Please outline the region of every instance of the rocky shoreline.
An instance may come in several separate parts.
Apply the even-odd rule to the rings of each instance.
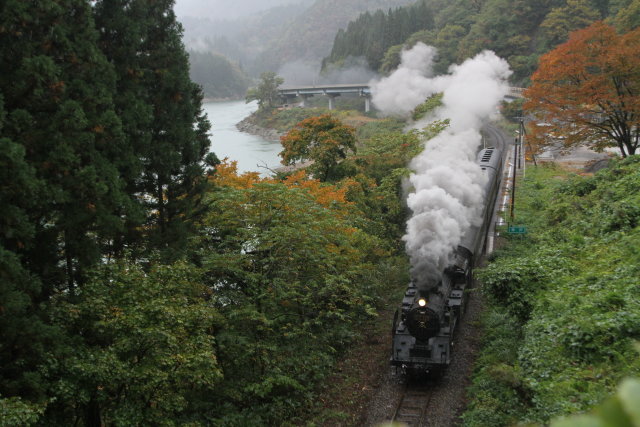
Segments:
[[[251,122],[249,116],[236,124],[236,128],[241,131],[244,132],[259,136],[265,139],[270,141],[279,142],[280,138],[283,134],[273,129],[264,128],[257,125]]]

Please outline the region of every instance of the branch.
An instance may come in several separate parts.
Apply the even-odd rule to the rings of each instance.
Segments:
[[[267,166],[266,162],[261,162],[264,164],[257,164],[255,165],[259,168],[266,169],[275,175],[279,174],[278,173],[277,171]]]

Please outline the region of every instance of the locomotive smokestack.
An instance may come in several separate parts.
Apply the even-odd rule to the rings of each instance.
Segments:
[[[485,177],[474,159],[482,139],[479,130],[484,121],[497,110],[498,104],[508,92],[506,81],[511,72],[507,63],[492,52],[485,51],[459,65],[451,66],[448,75],[432,77],[430,68],[436,53],[435,49],[419,42],[413,49],[402,53],[402,65],[387,78],[371,84],[374,103],[379,110],[391,114],[407,114],[428,97],[439,92],[443,92],[442,105],[430,118],[416,124],[415,128],[422,128],[434,119],[450,119],[450,127],[434,138],[424,143],[424,151],[411,161],[410,166],[414,172],[409,179],[413,188],[406,201],[413,213],[407,224],[407,232],[403,238],[411,261],[413,278],[420,288],[427,289],[437,285],[441,275],[466,231],[481,220],[480,216],[483,200],[482,190]]]

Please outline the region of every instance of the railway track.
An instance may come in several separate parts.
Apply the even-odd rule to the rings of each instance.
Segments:
[[[397,423],[402,423],[410,427],[426,425],[427,417],[427,409],[430,401],[433,395],[433,385],[427,384],[416,385],[406,384],[402,396],[393,416],[392,422]]]

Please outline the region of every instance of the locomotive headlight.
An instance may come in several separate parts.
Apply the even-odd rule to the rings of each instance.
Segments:
[[[427,299],[421,298],[418,300],[418,304],[421,308],[422,307],[426,306],[427,301],[425,300]]]

